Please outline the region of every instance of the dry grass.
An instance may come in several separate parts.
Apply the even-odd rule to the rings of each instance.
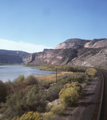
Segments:
[[[43,80],[46,81],[44,80],[48,81],[46,80],[55,82],[56,80],[56,74],[51,74],[49,75],[37,76],[36,75],[36,79],[41,80],[41,81]],[[64,75],[73,74],[73,72],[58,72],[57,75],[57,77],[63,76]]]

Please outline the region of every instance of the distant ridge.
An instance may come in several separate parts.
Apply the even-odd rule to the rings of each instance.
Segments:
[[[19,51],[14,51],[0,50],[0,61],[8,60],[5,62],[10,63],[22,63],[34,65],[47,64],[63,65],[67,64],[71,65],[86,66],[92,66],[90,67],[97,66],[107,66],[107,38],[95,39],[91,40],[87,40],[76,38],[72,38],[74,39],[69,39],[59,44],[54,48],[56,49],[45,49],[41,52],[35,53],[30,54],[25,52]]]

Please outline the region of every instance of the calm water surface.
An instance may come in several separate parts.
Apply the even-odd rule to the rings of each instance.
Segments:
[[[4,83],[5,82],[9,80],[13,81],[15,79],[22,75],[24,75],[26,77],[30,75],[38,76],[47,75],[52,73],[56,73],[53,71],[45,71],[30,67],[27,67],[19,65],[0,65],[0,81],[1,79]]]

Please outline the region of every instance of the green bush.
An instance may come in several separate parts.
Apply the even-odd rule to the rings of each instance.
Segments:
[[[24,78],[23,74],[22,76],[19,76],[16,80],[16,84],[19,85],[23,83],[25,78]]]
[[[28,85],[31,85],[39,83],[38,82],[36,78],[32,75],[30,75],[26,78],[25,78],[24,82]]]
[[[50,86],[50,84],[51,83],[42,81],[40,82],[39,83],[40,86],[46,88],[44,89],[48,89]]]
[[[30,91],[23,92],[22,90],[18,92],[15,93],[7,98],[7,103],[6,101],[7,108],[3,115],[4,120],[5,119],[8,118],[9,120],[16,116],[20,116],[26,112],[31,111],[33,111],[44,112],[46,108],[47,102],[45,100],[46,97],[45,94],[44,90],[43,90],[37,86],[33,86],[33,87],[28,90]]]
[[[60,91],[63,87],[63,85],[61,85],[57,84],[52,86],[47,90],[46,94],[47,98],[45,98],[49,101],[52,101],[58,98],[59,97],[59,93]]]
[[[12,119],[13,120],[41,120],[41,117],[39,112],[36,112],[30,111],[28,112],[23,114],[21,117],[17,116]]]
[[[77,72],[76,73],[72,73],[74,74],[68,76],[67,81],[71,83],[72,82],[77,82],[82,83],[89,77],[84,73],[83,73],[79,72],[81,73]]]
[[[6,87],[8,94],[9,94],[11,89],[13,86],[13,82],[9,80],[10,81],[8,81],[4,83]]]
[[[63,115],[63,114],[65,110],[65,106],[61,105],[56,105],[52,107],[51,112],[54,114],[59,115]]]
[[[6,101],[7,93],[7,89],[4,83],[0,80],[0,102],[5,102]]]

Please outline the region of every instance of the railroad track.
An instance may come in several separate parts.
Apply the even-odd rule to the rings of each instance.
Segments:
[[[106,70],[98,69],[96,70],[99,71],[101,75],[101,81],[102,79],[100,91],[97,103],[94,114],[92,120],[107,120],[107,71]]]

